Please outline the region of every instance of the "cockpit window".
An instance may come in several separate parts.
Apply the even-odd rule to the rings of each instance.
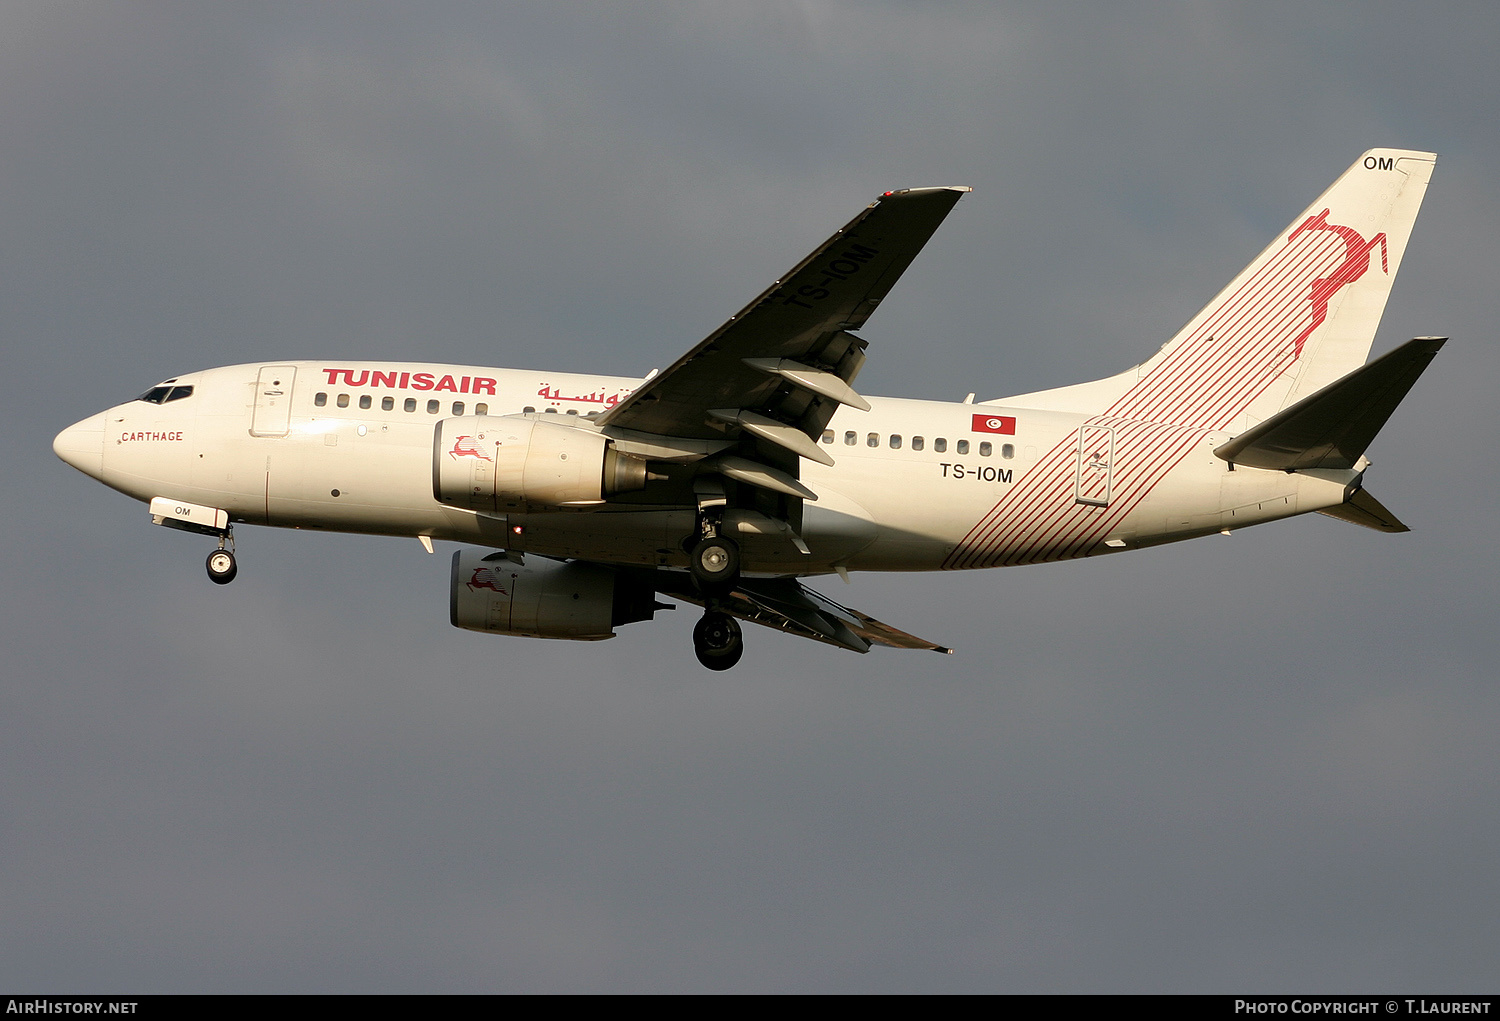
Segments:
[[[193,392],[193,386],[172,386],[163,384],[152,388],[137,399],[145,402],[159,405],[168,402],[182,399],[191,396]]]

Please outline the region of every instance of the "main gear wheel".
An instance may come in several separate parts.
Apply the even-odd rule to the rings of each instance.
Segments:
[[[740,569],[740,557],[737,544],[732,540],[717,536],[712,536],[700,540],[689,553],[689,570],[700,589],[706,594],[722,594],[731,591],[738,584]]]
[[[717,611],[707,611],[695,627],[693,635],[695,652],[701,664],[709,669],[719,671],[726,670],[738,663],[743,654],[743,644],[742,633],[738,623],[731,615]]]

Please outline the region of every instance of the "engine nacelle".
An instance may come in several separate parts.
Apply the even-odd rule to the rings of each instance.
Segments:
[[[584,506],[601,502],[609,495],[643,489],[647,481],[646,460],[617,452],[605,436],[587,429],[509,416],[495,417],[479,416],[444,419],[435,426],[433,473],[434,496],[441,502],[480,511],[501,511],[528,506]]]
[[[610,568],[581,562],[562,563],[533,557],[518,565],[503,554],[463,548],[453,555],[450,585],[450,620],[454,626],[479,632],[571,640],[600,640],[614,637],[614,626],[652,618],[657,607],[654,591],[648,586]]]

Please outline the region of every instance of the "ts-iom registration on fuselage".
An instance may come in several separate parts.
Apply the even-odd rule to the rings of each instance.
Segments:
[[[1444,341],[1417,338],[1368,363],[1370,347],[1436,160],[1432,153],[1384,149],[1365,153],[1153,357],[1121,373],[1083,384],[1006,398],[948,403],[862,396],[853,387],[868,348],[857,332],[968,188],[921,188],[885,193],[733,318],[663,371],[639,379],[458,365],[299,361],[231,366],[179,376],[62,431],[53,446],[63,461],[148,505],[154,522],[218,539],[207,560],[210,579],[223,584],[235,577],[234,524],[320,528],[466,543],[451,558],[450,616],[457,627],[500,634],[595,641],[663,609],[659,594],[702,606],[694,648],[704,666],[726,670],[742,656],[741,620],[863,653],[873,646],[950,651],[832,601],[800,579],[859,571],[957,570],[1052,562],[1171,542],[1315,511],[1388,532],[1406,528],[1363,488],[1367,446]]]

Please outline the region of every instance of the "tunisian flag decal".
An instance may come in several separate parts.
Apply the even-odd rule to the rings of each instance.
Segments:
[[[978,414],[972,416],[971,431],[1009,435],[1015,435],[1016,418],[1012,416],[993,416]]]

